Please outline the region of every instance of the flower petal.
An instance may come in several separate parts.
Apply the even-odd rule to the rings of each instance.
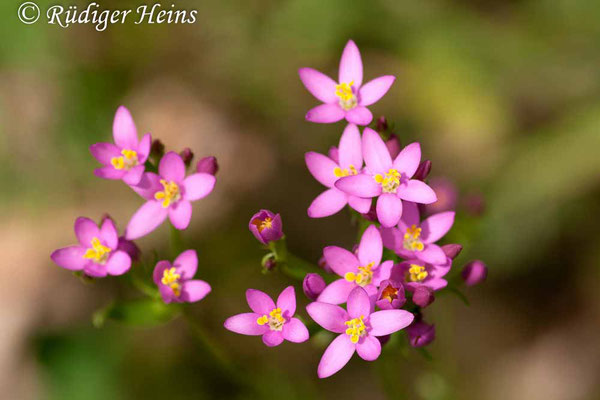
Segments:
[[[319,378],[325,378],[334,374],[344,367],[351,358],[355,351],[356,346],[351,341],[348,335],[347,336],[344,332],[331,342],[325,351],[319,363],[317,374],[318,374]]]
[[[130,269],[131,265],[131,258],[125,251],[118,250],[110,256],[105,265],[107,273],[111,275],[122,275]]]
[[[382,241],[384,246],[389,249],[395,252],[402,248],[403,242],[403,235],[405,234],[396,228],[381,228]]]
[[[98,278],[106,277],[107,275],[107,271],[105,265],[98,264],[93,262],[88,262],[88,263],[84,265],[84,267],[83,272],[87,275],[91,277]]]
[[[333,123],[341,120],[345,117],[345,112],[340,108],[338,104],[322,104],[309,110],[305,116],[306,120],[317,123]]]
[[[209,294],[211,290],[211,286],[207,282],[200,280],[188,280],[182,284],[181,291],[180,299],[186,302],[191,303],[196,302],[202,300],[205,296]]]
[[[348,202],[348,195],[334,187],[323,192],[313,200],[307,211],[308,216],[312,218],[320,218],[330,216],[340,211]]]
[[[392,166],[392,160],[387,147],[377,132],[369,128],[365,128],[363,132],[362,143],[363,153],[365,164],[372,174],[381,173],[386,173]]]
[[[383,248],[381,234],[375,225],[370,225],[363,234],[358,248],[358,259],[363,266],[373,262],[375,267],[379,265],[381,261]]]
[[[377,359],[381,353],[381,343],[376,337],[371,335],[366,335],[362,340],[358,342],[356,346],[356,350],[358,354],[363,360],[368,361],[373,361]]]
[[[320,302],[314,302],[307,305],[306,310],[312,319],[323,328],[332,332],[339,333],[345,332],[346,328],[345,322],[350,319],[348,313],[340,306],[332,304]]]
[[[293,286],[289,286],[281,292],[277,299],[276,306],[281,309],[284,317],[291,318],[295,314],[296,308],[296,303],[295,290]]]
[[[308,91],[319,100],[325,103],[332,103],[337,101],[337,96],[335,95],[337,83],[332,79],[326,75],[312,68],[301,68],[298,72],[302,82]]]
[[[306,327],[299,319],[295,318],[291,318],[288,322],[283,325],[282,334],[285,340],[292,342],[297,343],[305,342],[309,337],[309,333]]]
[[[128,109],[121,105],[117,110],[113,123],[113,137],[116,144],[123,149],[128,149],[132,150],[137,149],[138,145],[137,132],[133,119]]]
[[[164,190],[160,182],[160,178],[156,173],[148,172],[143,174],[141,179],[138,184],[130,186],[133,190],[143,198],[147,200],[153,200],[156,198],[154,196],[156,192]]]
[[[342,304],[347,302],[348,296],[352,290],[357,285],[344,279],[340,279],[333,282],[327,286],[319,296],[316,301],[320,302],[334,304]]]
[[[80,244],[85,247],[91,247],[91,242],[94,237],[100,238],[100,231],[96,223],[90,219],[85,217],[78,217],[75,222],[74,230]]]
[[[345,115],[346,120],[350,123],[359,125],[364,126],[372,122],[373,116],[371,112],[368,108],[361,106],[356,106],[356,107],[348,111]]]
[[[185,190],[183,198],[189,201],[193,201],[201,199],[205,197],[212,192],[216,183],[216,179],[215,176],[207,173],[195,173],[185,178],[183,182],[184,188]]]
[[[126,184],[131,185],[138,185],[141,180],[143,176],[143,174],[145,170],[145,166],[143,165],[138,165],[133,167],[123,175],[123,180]]]
[[[413,225],[419,228],[420,224],[420,215],[418,206],[415,202],[403,201],[403,208],[401,220],[398,226],[402,232],[403,235],[407,228]]]
[[[366,83],[360,88],[359,93],[359,105],[364,106],[368,106],[373,104],[383,97],[388,91],[391,86],[394,82],[396,78],[391,75],[386,75],[374,79]]]
[[[118,235],[117,230],[113,221],[111,218],[105,218],[101,226],[99,233],[99,239],[101,239],[104,244],[112,249],[116,249],[118,245]]]
[[[414,319],[413,313],[403,310],[384,310],[378,311],[370,315],[370,320],[371,330],[368,334],[375,336],[382,336],[390,334],[402,329],[411,324]]]
[[[139,163],[143,164],[147,160],[150,153],[151,146],[152,140],[151,135],[152,134],[148,133],[143,136],[138,145],[137,153],[138,155],[138,159]]]
[[[372,200],[369,198],[363,198],[355,196],[349,195],[348,196],[348,205],[358,212],[364,214],[370,211]]]
[[[125,236],[126,239],[131,240],[139,238],[151,232],[159,226],[166,218],[168,214],[168,209],[162,207],[162,205],[159,201],[150,200],[141,206],[131,218],[126,229]]]
[[[369,296],[365,290],[361,287],[355,287],[348,296],[347,301],[347,308],[350,318],[358,318],[362,316],[366,317],[370,315],[371,309],[371,304]]]
[[[276,331],[270,330],[262,336],[263,343],[269,347],[274,347],[279,345],[283,342],[284,338],[281,331]]]
[[[349,40],[344,48],[339,65],[339,83],[348,83],[353,82],[353,86],[357,88],[361,86],[363,77],[363,67],[360,52],[353,40]]]
[[[263,335],[269,331],[269,327],[266,325],[258,325],[257,320],[261,315],[254,313],[241,313],[228,318],[224,323],[224,327],[229,330],[236,333],[246,335]]]
[[[177,256],[173,262],[173,266],[175,267],[178,274],[180,274],[182,279],[187,280],[192,279],[196,273],[197,270],[198,260],[197,252],[195,250],[191,249],[183,252]]]
[[[113,157],[117,157],[121,156],[120,149],[115,145],[111,143],[97,143],[90,146],[89,150],[93,157],[99,162],[104,165],[111,166],[111,161]]]
[[[171,264],[169,261],[165,260],[160,260],[156,265],[153,271],[153,280],[156,285],[160,287],[162,285],[161,281],[165,270],[169,268],[171,268]]]
[[[351,165],[358,170],[362,169],[363,161],[362,155],[361,136],[358,127],[354,124],[348,124],[345,129],[340,139],[338,153],[340,167],[343,169],[349,168]]]
[[[370,198],[375,197],[381,194],[381,187],[374,179],[371,175],[365,174],[359,174],[357,175],[344,177],[339,179],[335,182],[335,187],[348,194],[351,195],[364,198]]]
[[[424,249],[424,250],[419,252],[415,252],[415,255],[421,260],[427,263],[434,265],[441,265],[446,263],[447,259],[446,255],[440,247],[434,244],[427,244]]]
[[[271,298],[265,293],[261,291],[253,289],[248,289],[246,292],[246,296],[247,302],[252,311],[261,315],[267,314],[275,308],[275,304]]]
[[[397,224],[400,220],[402,213],[402,202],[396,194],[388,193],[384,193],[380,195],[377,201],[376,210],[378,219],[382,226],[387,228],[392,227]]]
[[[164,155],[161,159],[159,163],[159,175],[164,179],[168,181],[172,181],[178,184],[184,180],[186,168],[184,163],[181,157],[175,152],[171,151]]]
[[[86,249],[80,246],[70,246],[68,247],[62,248],[54,251],[50,256],[53,261],[58,265],[63,268],[70,270],[77,271],[82,270],[89,261],[83,257],[85,253]]]
[[[421,158],[421,151],[420,144],[417,142],[408,145],[400,152],[393,162],[393,168],[394,168],[409,178],[412,178],[419,166]]]
[[[431,243],[435,242],[444,236],[451,228],[454,222],[455,212],[447,211],[449,212],[443,212],[432,215],[426,219],[421,224],[423,241],[427,243]]]
[[[176,203],[172,205],[168,208],[168,212],[169,218],[171,222],[175,228],[181,230],[186,229],[189,225],[191,219],[192,213],[192,206],[190,202],[185,200],[181,200]]]
[[[394,263],[392,260],[387,260],[380,264],[380,266],[374,271],[372,284],[376,286],[379,286],[383,280],[386,280],[390,278],[391,273]]]
[[[356,272],[359,265],[359,259],[351,252],[338,246],[328,246],[324,248],[323,253],[326,262],[335,273],[343,277],[348,272]]]
[[[334,173],[334,169],[338,167],[336,163],[328,157],[319,153],[313,152],[307,152],[305,155],[305,161],[308,169],[315,179],[325,186],[331,188],[338,178]]]
[[[109,165],[110,166],[105,166],[101,168],[94,169],[94,175],[100,178],[114,180],[122,179],[128,171],[124,170],[116,170],[113,166]]]
[[[399,186],[397,194],[400,198],[404,200],[411,201],[417,203],[425,204],[429,204],[433,203],[437,201],[437,197],[434,191],[425,183],[421,181],[412,179]]]

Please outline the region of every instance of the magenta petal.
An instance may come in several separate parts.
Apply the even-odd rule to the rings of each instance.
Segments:
[[[113,137],[116,144],[123,149],[135,150],[138,146],[137,131],[132,117],[128,109],[121,105],[117,110],[113,123]]]
[[[347,301],[347,308],[350,318],[360,318],[361,316],[366,317],[370,315],[371,309],[371,304],[369,296],[365,290],[361,287],[355,287],[348,296]]]
[[[284,338],[282,333],[283,332],[279,331],[270,330],[262,336],[263,343],[268,346],[270,347],[274,347],[279,345],[283,342]]]
[[[430,288],[435,291],[439,290],[447,286],[448,282],[444,279],[440,278],[435,278],[425,282],[424,285]]]
[[[304,85],[311,94],[324,103],[332,103],[337,101],[337,96],[335,95],[337,83],[332,79],[326,75],[312,68],[302,68],[298,71],[301,80]]]
[[[383,280],[386,280],[390,278],[391,273],[394,263],[392,260],[387,260],[380,264],[378,268],[375,271],[373,275],[373,285],[379,286]]]
[[[126,239],[131,240],[139,238],[151,232],[159,226],[166,218],[168,214],[168,209],[162,207],[161,202],[151,200],[147,202],[138,209],[129,222],[126,230],[125,237]]]
[[[437,197],[434,191],[425,183],[421,181],[412,179],[403,184],[399,187],[397,193],[400,198],[404,200],[411,201],[417,203],[425,204],[429,204],[433,203],[437,201]]]
[[[201,300],[210,293],[211,289],[210,285],[206,282],[201,280],[188,280],[182,284],[181,291],[180,299],[186,302],[191,303],[196,302]]]
[[[349,83],[353,82],[353,86],[357,88],[361,86],[363,77],[363,68],[362,61],[359,49],[353,41],[349,39],[344,49],[340,60],[339,69],[339,83]]]
[[[434,244],[427,244],[424,249],[424,250],[419,252],[415,252],[415,255],[421,260],[427,263],[434,265],[441,265],[446,263],[447,259],[446,255],[440,247]]]
[[[185,200],[180,200],[180,201],[172,205],[168,208],[168,212],[169,218],[171,222],[175,228],[181,230],[186,229],[189,225],[191,219],[192,213],[192,206],[190,202]]]
[[[416,228],[420,226],[420,215],[417,203],[405,201],[404,200],[403,205],[402,215],[399,227],[402,231],[403,234],[409,226],[410,227],[415,224]]]
[[[59,249],[53,252],[50,257],[55,263],[61,267],[66,269],[75,271],[82,270],[89,261],[83,257],[86,251],[85,247],[77,246],[71,246]]]
[[[309,337],[309,333],[306,327],[299,319],[295,318],[291,318],[288,322],[285,323],[282,330],[282,334],[285,340],[292,342],[297,343],[305,342]]]
[[[351,195],[364,198],[370,198],[375,197],[381,194],[381,187],[374,179],[371,175],[365,174],[357,174],[359,175],[349,176],[341,178],[335,182],[335,187],[348,194]]]
[[[421,236],[423,241],[426,243],[431,243],[435,242],[444,236],[451,228],[454,222],[455,212],[448,211],[435,214],[424,220],[421,224],[422,232]]]
[[[356,287],[355,283],[347,281],[344,279],[340,279],[333,282],[327,286],[319,296],[316,301],[320,302],[334,304],[342,304],[346,302],[351,291]]]
[[[115,145],[111,143],[97,143],[92,145],[91,145],[89,149],[93,157],[103,165],[111,166],[111,161],[113,157],[117,157],[121,156],[120,149]]]
[[[372,122],[373,116],[371,112],[367,107],[357,106],[347,112],[345,116],[346,120],[350,123],[359,125],[364,126]]]
[[[276,302],[277,307],[281,309],[283,316],[288,318],[292,317],[295,313],[296,309],[296,303],[295,290],[293,286],[289,286],[281,292]]]
[[[118,180],[123,178],[127,172],[126,170],[118,170],[111,166],[105,166],[94,170],[94,175],[100,178],[114,180]]]
[[[337,333],[345,332],[346,328],[345,322],[350,319],[347,312],[340,306],[332,304],[319,302],[313,302],[306,307],[306,311],[315,322],[325,329]]]
[[[348,203],[350,207],[351,207],[358,212],[364,214],[368,212],[369,212],[371,206],[372,200],[369,198],[363,198],[355,196],[349,195],[348,196]]]
[[[403,149],[398,155],[393,162],[393,168],[394,168],[403,174],[403,177],[412,178],[419,166],[421,158],[421,151],[419,143],[415,142],[410,144]]]
[[[340,139],[338,154],[340,167],[344,169],[348,168],[352,166],[358,170],[362,168],[363,161],[362,154],[361,137],[360,132],[357,126],[353,124],[348,124],[345,129]]]
[[[325,259],[332,270],[338,275],[343,277],[348,272],[356,272],[359,265],[359,260],[353,253],[345,249],[335,246],[328,246],[324,248],[323,253]]]
[[[152,140],[151,135],[150,133],[146,133],[142,138],[139,143],[137,152],[138,154],[138,161],[143,164],[148,158],[150,152]]]
[[[92,262],[88,262],[84,267],[83,271],[87,275],[91,277],[98,278],[106,277],[107,273],[106,266]]]
[[[192,249],[185,251],[178,255],[173,262],[173,266],[175,267],[178,274],[180,274],[182,279],[187,280],[192,279],[196,273],[197,270],[198,260],[197,252]]]
[[[343,333],[331,342],[325,351],[319,363],[317,374],[318,374],[319,378],[326,378],[336,373],[346,365],[354,353],[356,346],[351,341],[349,336]]]
[[[117,230],[114,223],[111,218],[106,218],[102,223],[99,233],[99,239],[107,246],[112,249],[116,249],[118,245],[118,235]]]
[[[387,228],[392,227],[397,224],[400,220],[402,213],[402,202],[396,194],[388,193],[384,193],[380,195],[377,201],[376,210],[378,219],[382,226]]]
[[[306,120],[317,123],[333,123],[341,120],[345,117],[345,112],[340,108],[338,104],[332,104],[322,104],[313,108],[309,110],[305,116]]]
[[[375,225],[370,225],[363,234],[358,249],[358,259],[363,266],[371,263],[375,266],[378,266],[381,262],[383,247],[381,235],[379,231]]]
[[[368,106],[373,104],[383,97],[387,92],[395,80],[395,77],[390,75],[385,75],[374,79],[368,82],[360,88],[359,93],[359,105],[364,106]]]
[[[183,183],[185,190],[184,195],[184,199],[189,201],[193,201],[201,199],[205,197],[213,191],[216,181],[215,176],[207,173],[196,173],[189,176],[184,179]]]
[[[165,260],[160,260],[156,265],[153,271],[153,280],[156,285],[160,287],[162,284],[161,282],[164,272],[165,269],[171,268],[171,264],[170,262]]]
[[[262,335],[270,331],[268,325],[258,325],[257,320],[261,315],[254,313],[242,313],[228,318],[224,323],[224,327],[229,330],[236,333],[246,335]]]
[[[96,223],[90,219],[85,217],[78,217],[75,222],[74,230],[80,244],[85,247],[91,247],[91,242],[94,237],[100,238],[100,231]]]
[[[396,251],[402,247],[404,238],[403,239],[404,233],[396,228],[381,228],[381,232],[383,245],[387,248],[391,250]]]
[[[377,359],[381,353],[381,343],[376,337],[371,335],[368,335],[365,337],[356,344],[356,350],[358,354],[363,360],[368,361],[373,361]]]
[[[183,181],[185,177],[185,172],[186,170],[185,165],[181,157],[176,153],[171,151],[163,156],[159,163],[159,175],[168,181],[172,181],[176,183],[179,183]]]
[[[124,251],[118,250],[111,255],[105,265],[107,273],[111,275],[122,275],[130,269],[131,265],[131,259],[129,255]]]
[[[372,174],[381,173],[386,173],[392,166],[392,160],[387,147],[377,132],[369,128],[365,128],[363,132],[362,142],[364,162]]]
[[[122,178],[125,183],[129,185],[137,185],[141,181],[143,174],[145,170],[145,166],[143,165],[138,165],[133,167],[128,171],[126,171]]]
[[[402,329],[411,324],[414,319],[413,313],[403,310],[382,310],[371,314],[370,319],[371,330],[368,334],[375,336],[382,336],[390,334]]]
[[[153,200],[156,198],[154,196],[156,192],[164,190],[160,182],[160,178],[156,173],[148,172],[143,174],[141,179],[139,183],[135,185],[130,186],[133,190],[143,198],[147,200]]]
[[[331,188],[338,178],[334,173],[334,169],[338,167],[336,163],[328,157],[316,152],[307,152],[305,155],[305,161],[308,169],[315,179],[325,186]]]
[[[248,289],[246,292],[246,296],[247,302],[252,311],[261,315],[267,314],[275,308],[275,304],[271,298],[265,293],[261,291],[253,289]]]
[[[313,200],[307,211],[308,216],[312,218],[320,218],[330,216],[340,211],[347,203],[348,196],[345,193],[334,187],[323,192]]]

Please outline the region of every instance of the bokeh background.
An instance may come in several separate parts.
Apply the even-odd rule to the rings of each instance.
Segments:
[[[17,20],[18,1],[0,2],[0,255],[0,392],[5,399],[150,399],[257,398],[484,399],[573,400],[600,399],[600,268],[600,72],[600,5],[586,0],[503,1],[481,0],[376,1],[312,0],[176,1],[177,8],[198,9],[198,21],[192,25],[113,25],[99,33],[91,26],[56,27],[41,21],[28,27]],[[272,350],[257,339],[235,335],[221,328],[225,317],[245,310],[244,290],[250,286],[275,294],[292,281],[279,274],[261,274],[262,251],[247,229],[248,218],[261,207],[281,212],[290,249],[308,260],[316,262],[324,245],[352,246],[357,234],[346,213],[322,220],[309,220],[305,209],[321,189],[304,167],[304,152],[312,150],[323,152],[336,143],[344,126],[306,123],[303,113],[317,103],[301,85],[296,69],[309,65],[334,76],[343,46],[351,37],[362,50],[366,79],[390,73],[399,77],[386,97],[370,109],[389,119],[403,144],[421,140],[425,157],[434,161],[432,177],[450,179],[459,190],[457,223],[447,241],[463,243],[465,249],[454,264],[457,269],[473,258],[484,259],[490,268],[488,282],[465,291],[472,305],[468,308],[456,296],[440,296],[424,315],[437,326],[437,339],[429,348],[432,361],[402,347],[393,347],[373,364],[354,359],[336,376],[320,382],[315,374],[325,337],[302,345],[286,344]],[[210,197],[195,204],[191,228],[182,235],[185,245],[200,252],[199,276],[213,284],[213,294],[189,309],[211,341],[226,350],[234,369],[223,368],[182,318],[154,327],[134,327],[108,321],[101,329],[92,327],[92,314],[115,298],[134,298],[123,280],[107,279],[89,285],[49,262],[50,251],[74,242],[73,221],[81,215],[97,219],[108,212],[122,229],[142,201],[121,183],[94,179],[89,144],[110,140],[113,114],[121,103],[130,108],[140,133],[150,132],[175,152],[189,145],[197,156],[217,155],[220,165],[217,188]],[[170,257],[167,225],[139,241],[146,259]],[[140,1],[103,1],[102,8],[136,8]],[[42,11],[55,2],[38,1]]]

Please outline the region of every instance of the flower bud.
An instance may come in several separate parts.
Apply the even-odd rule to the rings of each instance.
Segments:
[[[388,127],[388,124],[386,119],[385,116],[381,116],[377,119],[376,124],[376,131],[380,133],[387,131]]]
[[[150,157],[157,161],[161,159],[164,154],[165,147],[163,143],[158,139],[154,139],[152,142],[150,152]]]
[[[412,298],[413,302],[419,307],[424,308],[430,305],[435,300],[434,293],[432,289],[428,287],[423,285],[418,285],[414,290]]]
[[[193,159],[194,155],[192,151],[189,147],[187,147],[183,149],[179,154],[182,159],[183,160],[186,167],[189,167]]]
[[[485,281],[487,276],[487,267],[482,261],[478,260],[473,260],[465,265],[461,273],[462,278],[467,286],[473,286],[481,283]]]
[[[325,281],[319,274],[315,273],[308,273],[305,277],[302,285],[304,294],[310,299],[314,301],[321,293],[325,289],[326,285]]]
[[[430,160],[423,160],[419,165],[416,172],[415,173],[412,178],[413,179],[424,181],[428,176],[431,171],[431,168],[432,164]]]
[[[328,152],[328,156],[335,162],[339,164],[339,151],[337,147],[335,146],[331,146]]]
[[[253,215],[249,223],[249,229],[252,233],[261,243],[266,244],[273,241],[279,240],[283,235],[281,218],[279,214],[275,214],[268,210],[260,210],[259,212]]]
[[[431,343],[435,338],[435,329],[434,325],[430,325],[420,320],[419,320],[412,323],[406,330],[409,340],[410,345],[413,347],[423,347]]]
[[[453,260],[454,259],[459,255],[463,248],[461,245],[457,244],[448,244],[441,246],[441,247],[447,257]]]
[[[399,140],[395,134],[391,134],[389,138],[385,142],[387,148],[393,160],[400,152],[401,150],[401,144]]]
[[[276,267],[277,263],[275,257],[272,252],[263,257],[262,262],[263,272],[269,272],[273,270]]]
[[[119,237],[117,249],[126,252],[130,257],[133,262],[140,261],[141,251],[138,246],[134,242],[123,237]]]
[[[381,310],[398,309],[404,305],[406,301],[405,293],[403,285],[398,281],[390,279],[391,280],[385,280],[381,282],[378,293],[376,299],[376,304]]]
[[[328,265],[326,260],[324,256],[323,256],[319,259],[318,264],[318,266],[328,273],[333,273],[333,271],[329,265]]]
[[[202,158],[198,161],[196,169],[198,173],[207,173],[213,175],[217,174],[219,168],[216,157],[212,156]]]

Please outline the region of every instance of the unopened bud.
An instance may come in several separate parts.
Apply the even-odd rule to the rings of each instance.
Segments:
[[[305,277],[302,285],[304,294],[310,299],[314,301],[321,293],[325,289],[326,285],[325,281],[319,274],[315,273],[308,273]]]
[[[388,124],[386,119],[385,116],[381,116],[377,119],[376,124],[376,131],[380,133],[387,131],[388,127]]]
[[[281,218],[279,214],[275,214],[268,210],[260,210],[259,212],[253,215],[249,223],[249,229],[254,236],[263,244],[267,244],[270,242],[279,240],[283,235]]]
[[[427,178],[431,171],[431,168],[432,164],[430,160],[423,160],[419,165],[416,172],[415,173],[411,179],[415,179],[423,181]]]
[[[431,343],[435,338],[435,329],[434,325],[430,325],[422,321],[416,321],[407,328],[406,327],[406,332],[408,336],[410,345],[413,347],[423,347]]]
[[[481,283],[485,281],[487,277],[487,267],[482,261],[478,260],[474,260],[466,264],[462,270],[461,275],[464,281],[467,286],[473,286]]]
[[[401,150],[401,145],[400,141],[395,134],[391,134],[389,138],[385,142],[387,148],[393,160],[400,152]]]
[[[154,139],[151,145],[150,153],[150,157],[157,161],[161,159],[164,154],[165,148],[164,144],[158,139]]]
[[[185,166],[188,167],[191,163],[194,157],[194,155],[191,149],[187,147],[183,149],[179,154],[184,162]]]
[[[198,173],[207,173],[213,175],[217,174],[219,168],[216,157],[212,156],[202,158],[198,161],[196,169]]]
[[[454,259],[459,255],[463,248],[461,245],[457,244],[448,244],[441,246],[441,247],[447,257],[453,260]]]
[[[434,293],[432,289],[428,287],[423,285],[418,285],[414,290],[412,299],[415,304],[422,308],[429,306],[435,300]]]

